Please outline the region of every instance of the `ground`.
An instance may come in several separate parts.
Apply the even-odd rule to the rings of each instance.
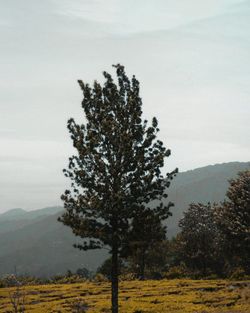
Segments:
[[[128,281],[120,283],[120,313],[127,313],[212,313],[250,313],[250,281],[239,281],[241,282],[222,280],[167,280],[151,281]],[[25,308],[25,312],[46,313],[85,312],[86,307],[88,313],[110,312],[110,284],[103,282],[87,282],[80,284],[50,285],[23,286],[19,292],[20,303],[24,300]],[[15,288],[2,288],[0,291],[0,312],[15,312],[10,302],[11,298],[15,300]]]

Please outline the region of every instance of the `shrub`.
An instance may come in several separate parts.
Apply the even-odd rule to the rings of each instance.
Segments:
[[[181,266],[175,266],[170,268],[167,273],[166,272],[164,276],[169,279],[172,279],[183,278],[187,276],[187,271],[185,266],[183,265],[179,265]]]
[[[99,273],[97,273],[94,278],[94,281],[97,282],[107,282],[108,280],[103,274]]]
[[[120,280],[123,281],[132,281],[136,279],[136,274],[132,273],[124,273],[126,274],[121,274],[120,276]]]
[[[149,278],[155,280],[161,280],[163,277],[162,273],[154,271],[155,272],[150,273]]]
[[[246,274],[244,269],[242,267],[238,267],[234,269],[233,270],[229,278],[231,279],[229,280],[239,280],[244,279],[246,278]]]
[[[82,299],[76,299],[71,305],[71,307],[72,313],[83,313],[87,312],[88,308],[88,306],[86,302],[81,300]]]
[[[89,279],[91,278],[91,274],[92,274],[88,269],[84,268],[79,268],[78,270],[77,268],[76,275],[77,275],[83,278]]]

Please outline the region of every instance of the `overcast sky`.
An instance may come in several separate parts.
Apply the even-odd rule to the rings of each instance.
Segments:
[[[67,167],[67,160],[73,151],[65,123],[69,117],[75,117],[78,122],[82,119],[80,104],[82,96],[76,81],[80,78],[91,83],[94,79],[101,80],[103,69],[113,73],[111,65],[119,62],[125,66],[129,75],[135,74],[141,83],[141,94],[143,98],[145,118],[158,117],[161,131],[160,137],[173,153],[166,163],[166,171],[170,171],[177,166],[182,171],[211,164],[235,161],[249,161],[250,149],[250,87],[250,1],[231,0],[56,0],[0,0],[0,157],[0,213],[15,206],[30,210],[60,203],[60,195],[65,189],[67,182],[62,173],[62,168]]]

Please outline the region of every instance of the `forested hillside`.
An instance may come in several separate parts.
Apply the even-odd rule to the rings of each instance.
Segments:
[[[72,247],[72,244],[76,242],[76,238],[72,234],[70,229],[69,229],[56,221],[62,209],[61,207],[53,207],[29,212],[19,209],[12,210],[0,215],[0,275],[17,271],[18,274],[30,274],[40,276],[47,276],[62,273],[69,269],[74,271],[79,268],[85,267],[91,270],[95,270],[104,260],[107,256],[107,251],[94,251],[82,252]],[[166,201],[171,201],[175,203],[175,207],[172,209],[173,215],[168,221],[168,237],[175,235],[178,231],[178,222],[188,205],[193,202],[218,202],[223,200],[228,186],[228,179],[235,177],[238,172],[249,168],[250,163],[231,162],[233,163],[220,164],[201,168],[181,173],[177,175],[167,192],[169,196]]]
[[[170,237],[174,235],[178,232],[178,222],[183,215],[183,211],[185,211],[190,203],[194,202],[195,203],[219,202],[224,200],[226,192],[229,186],[228,180],[237,176],[238,172],[245,170],[250,168],[250,162],[232,162],[228,163],[212,165],[180,173],[176,176],[171,185],[168,192],[169,196],[168,200],[172,201],[176,205],[172,210],[173,216],[167,221],[168,229],[168,236]]]

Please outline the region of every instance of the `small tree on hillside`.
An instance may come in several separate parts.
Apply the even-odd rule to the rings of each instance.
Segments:
[[[246,170],[248,171],[240,172],[237,178],[230,180],[230,186],[227,192],[227,199],[222,204],[217,206],[215,212],[216,220],[220,229],[225,237],[225,252],[230,260],[231,266],[243,266],[247,272],[250,273],[250,197],[250,170]]]
[[[202,275],[207,275],[209,270],[214,269],[218,261],[217,255],[219,246],[218,244],[219,232],[216,224],[214,220],[213,207],[209,204],[205,205],[200,203],[195,205],[194,203],[189,206],[188,210],[184,213],[184,217],[180,220],[179,225],[181,229],[181,232],[178,238],[179,247],[181,258],[189,268],[200,271]]]
[[[86,125],[79,125],[71,118],[68,122],[68,128],[78,155],[70,157],[68,170],[64,170],[66,176],[72,180],[72,190],[66,190],[62,198],[66,211],[59,220],[72,229],[74,234],[84,239],[82,243],[75,246],[81,249],[85,250],[109,247],[112,258],[112,269],[111,273],[112,289],[112,313],[118,313],[118,260],[122,251],[127,244],[128,236],[134,219],[138,218],[153,199],[156,206],[151,211],[162,221],[168,217],[170,205],[164,205],[161,200],[166,197],[165,190],[169,185],[169,181],[176,172],[172,172],[165,177],[161,174],[161,169],[164,165],[164,159],[170,155],[170,150],[165,148],[162,142],[156,139],[157,134],[159,130],[157,121],[154,117],[150,126],[146,120],[142,121],[142,103],[139,93],[139,82],[134,76],[131,80],[125,75],[124,67],[119,64],[115,66],[118,80],[118,85],[114,82],[111,75],[104,72],[105,83],[102,87],[96,80],[92,88],[88,84],[78,81],[84,96],[82,104],[86,119]]]
[[[166,226],[162,225],[160,216],[158,216],[155,212],[148,208],[143,210],[140,215],[135,216],[132,222],[132,228],[129,234],[129,237],[127,251],[127,256],[130,260],[131,265],[133,265],[136,272],[137,277],[143,280],[145,273],[145,268],[148,263],[154,263],[147,260],[153,256],[150,253],[156,246],[161,244],[166,237]]]

